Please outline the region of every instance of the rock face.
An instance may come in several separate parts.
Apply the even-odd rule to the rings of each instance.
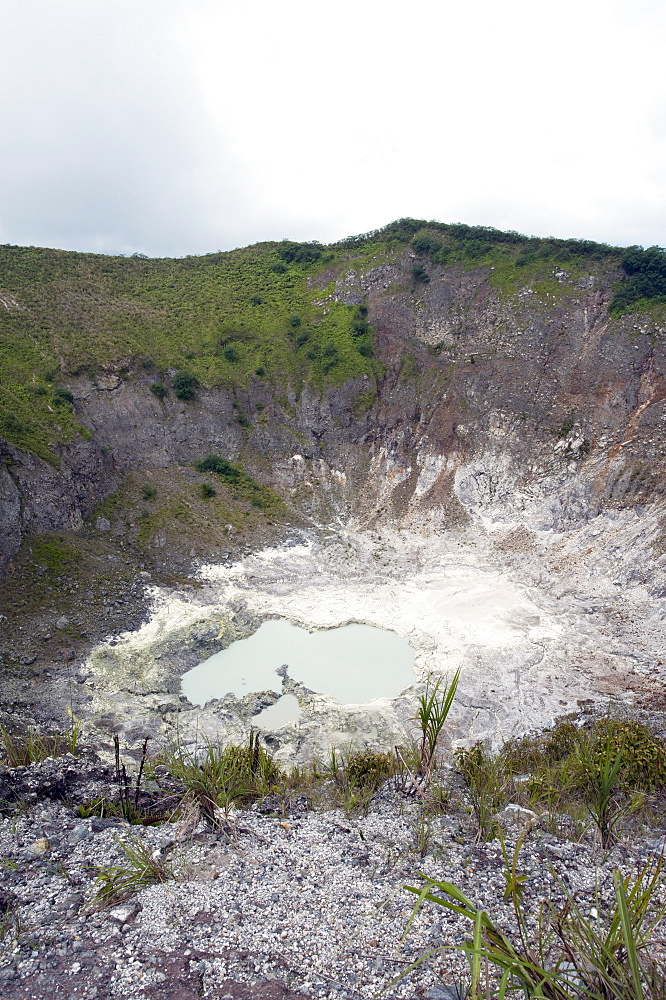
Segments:
[[[259,379],[244,390],[202,389],[193,402],[157,398],[148,391],[152,377],[142,373],[69,378],[77,419],[92,434],[61,449],[60,468],[3,443],[0,468],[0,567],[5,570],[24,534],[77,527],[128,470],[188,463],[211,452],[239,461],[257,478],[288,494],[296,489],[299,504],[306,510],[373,520],[418,517],[438,508],[452,524],[469,514],[521,522],[532,528],[560,530],[577,525],[607,506],[637,507],[664,502],[665,338],[656,313],[609,319],[608,306],[618,274],[593,261],[587,274],[575,278],[556,265],[550,282],[529,281],[509,294],[493,286],[491,270],[429,265],[429,284],[416,284],[409,278],[413,255],[406,251],[388,265],[326,273],[310,282],[328,293],[321,302],[367,303],[377,356],[385,367],[375,386],[368,377],[353,379],[322,394],[311,388],[274,391]],[[235,419],[238,407],[251,416],[251,426],[243,426]]]
[[[106,452],[98,442],[79,440],[63,452],[59,470],[36,456],[19,450],[0,439],[0,570],[4,572],[19,548],[23,534],[79,529],[94,506],[114,489],[119,481],[112,454]]]

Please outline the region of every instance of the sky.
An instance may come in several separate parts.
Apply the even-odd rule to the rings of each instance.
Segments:
[[[588,238],[619,245],[666,244],[666,75],[663,71],[666,7],[662,0],[502,0],[424,0],[412,5],[385,0],[280,0],[4,0],[0,50],[0,243],[155,256],[198,254],[282,238],[327,242],[374,229],[405,216],[510,229],[533,235]]]

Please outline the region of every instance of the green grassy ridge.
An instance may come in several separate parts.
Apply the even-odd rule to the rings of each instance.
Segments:
[[[355,308],[337,303],[314,304],[321,292],[307,286],[314,264],[282,261],[280,244],[261,244],[235,251],[177,260],[148,260],[25,248],[0,248],[0,293],[9,306],[0,302],[0,434],[18,446],[57,464],[57,448],[79,432],[70,405],[54,396],[54,383],[68,376],[86,373],[93,375],[111,364],[149,375],[172,391],[164,374],[167,369],[189,370],[202,386],[247,386],[252,380],[267,379],[275,389],[312,383],[321,389],[360,375],[375,376],[370,336],[360,337],[354,332]]]
[[[77,424],[71,405],[56,393],[57,383],[75,374],[95,375],[109,366],[148,377],[174,395],[167,370],[189,371],[201,386],[246,387],[255,380],[266,381],[275,394],[312,384],[320,391],[359,376],[381,377],[382,368],[372,354],[372,330],[356,307],[332,301],[335,276],[354,267],[360,274],[387,262],[403,260],[407,247],[418,254],[423,280],[428,282],[427,264],[488,269],[488,280],[501,294],[511,296],[530,281],[545,291],[556,290],[552,264],[561,264],[569,274],[619,265],[623,250],[588,241],[541,239],[491,229],[406,219],[370,233],[333,244],[262,243],[231,251],[177,259],[130,258],[27,247],[0,246],[0,436],[57,466],[59,447],[86,431]],[[409,295],[420,283],[414,272],[404,291]]]

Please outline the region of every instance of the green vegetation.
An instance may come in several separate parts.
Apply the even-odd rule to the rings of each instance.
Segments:
[[[633,720],[599,719],[583,729],[568,721],[563,721],[550,731],[508,742],[494,755],[479,744],[456,752],[456,764],[465,781],[476,820],[478,839],[484,839],[494,832],[494,813],[509,801],[552,815],[565,813],[591,821],[598,831],[603,846],[608,848],[614,841],[617,826],[647,813],[662,800],[658,798],[666,788],[666,745],[646,726]]]
[[[236,495],[264,512],[278,513],[285,510],[284,504],[280,497],[271,489],[259,483],[246,473],[238,466],[224,459],[214,455],[210,455],[195,465],[199,472],[211,472],[217,475]]]
[[[68,754],[75,754],[81,732],[80,722],[72,716],[70,729],[66,732],[46,734],[40,734],[35,728],[31,727],[23,734],[10,733],[4,726],[0,726],[0,749],[3,759],[7,766],[14,767],[25,767],[42,761],[49,757],[59,757]]]
[[[411,269],[412,280],[416,283],[428,284],[431,279],[422,264],[414,264]]]
[[[644,249],[638,246],[632,246],[626,250],[622,257],[622,266],[629,279],[618,289],[610,305],[611,315],[618,316],[640,303],[645,303],[651,300],[662,303],[666,302],[666,250],[657,246]]]
[[[164,399],[168,394],[168,389],[163,383],[159,382],[151,383],[150,390],[160,401]]]
[[[429,774],[435,765],[438,746],[442,732],[454,700],[460,676],[460,669],[458,669],[448,684],[440,677],[433,684],[432,677],[428,678],[424,694],[419,697],[417,711],[415,718],[421,730],[421,738],[419,750],[419,761],[418,774]]]
[[[340,754],[335,748],[331,751],[329,759],[322,769],[324,775],[333,780],[330,790],[330,804],[340,807],[347,813],[367,809],[372,799],[383,782],[397,772],[397,762],[393,754],[376,750],[367,746],[363,748],[350,748],[346,753]]]
[[[172,385],[176,397],[191,402],[199,386],[245,386],[258,377],[271,379],[277,386],[338,385],[350,377],[375,374],[367,338],[354,336],[354,307],[334,302],[329,309],[315,303],[318,293],[307,281],[329,263],[348,255],[311,244],[264,243],[235,251],[175,260],[113,257],[25,247],[0,247],[3,288],[11,293],[6,305],[0,304],[0,433],[18,446],[58,465],[57,446],[77,435],[70,389],[61,383],[76,374],[93,378],[110,369],[125,375],[155,373],[149,387],[159,400],[169,393],[168,369],[176,370]],[[292,315],[301,318],[297,329],[289,325]]]
[[[261,744],[256,733],[251,731],[248,746],[231,745],[225,746],[209,743],[202,749],[191,753],[181,747],[171,747],[161,758],[172,776],[182,786],[181,810],[193,812],[196,818],[195,826],[201,816],[212,825],[219,828],[230,805],[247,805],[268,795],[284,778],[284,774]]]
[[[117,838],[117,842],[126,858],[126,862],[120,865],[106,867],[98,869],[96,880],[99,886],[96,896],[98,904],[106,907],[127,899],[136,892],[145,887],[166,882],[174,878],[174,872],[169,863],[157,857],[137,838],[122,840]]]
[[[180,370],[174,375],[172,383],[175,396],[180,400],[187,401],[194,399],[198,382],[196,378],[191,372],[184,370]]]
[[[616,869],[613,874],[614,900],[587,913],[564,883],[559,886],[564,904],[543,903],[532,930],[523,898],[523,877],[516,874],[521,842],[519,838],[512,861],[505,855],[507,890],[505,897],[512,901],[517,931],[510,935],[488,914],[467,898],[455,884],[421,875],[422,887],[404,886],[418,897],[406,930],[426,901],[469,919],[471,934],[458,947],[468,959],[470,971],[469,989],[463,993],[471,1000],[492,997],[503,1000],[508,997],[539,998],[543,1000],[664,1000],[664,968],[651,948],[656,927],[666,910],[659,899],[663,885],[661,859],[648,861],[633,879]]]
[[[548,300],[570,294],[570,285],[558,281],[553,268],[564,267],[569,278],[617,270],[622,263],[628,276],[612,302],[613,315],[649,302],[666,302],[666,254],[659,247],[621,249],[589,241],[531,237],[490,228],[402,218],[378,230],[325,246],[312,242],[263,243],[237,250],[175,260],[116,257],[23,247],[0,246],[4,297],[0,306],[0,435],[58,467],[60,446],[87,432],[76,421],[76,400],[66,381],[73,376],[104,377],[110,372],[146,380],[146,387],[161,401],[171,394],[187,403],[195,400],[199,386],[247,387],[258,378],[267,380],[276,395],[309,384],[319,391],[365,375],[374,385],[384,370],[375,357],[374,337],[365,304],[353,306],[333,300],[335,277],[351,268],[360,272],[405,257],[406,250],[417,256],[403,290],[407,292],[434,280],[433,265],[485,269],[488,281],[503,294],[512,295],[528,283],[534,292]],[[239,412],[237,422],[249,428],[249,418]]]
[[[62,535],[48,535],[44,534],[31,539],[31,545],[33,560],[36,565],[41,568],[42,572],[54,577],[63,572],[74,571],[78,566],[80,559],[79,551],[72,545],[68,543]]]

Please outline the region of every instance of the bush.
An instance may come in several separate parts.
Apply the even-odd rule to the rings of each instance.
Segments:
[[[638,246],[627,248],[622,258],[622,267],[629,278],[616,293],[610,305],[611,315],[619,315],[641,299],[647,300],[654,299],[659,300],[666,299],[666,250],[656,246],[645,249]]]
[[[168,394],[168,389],[163,383],[155,382],[150,385],[150,390],[160,401],[164,399]]]
[[[392,754],[384,752],[375,751],[367,747],[361,750],[354,750],[348,756],[344,766],[344,773],[350,785],[355,788],[378,789],[385,779],[394,773],[395,768]]]
[[[438,253],[442,248],[442,243],[426,233],[416,236],[412,241],[412,247],[417,254],[431,256]]]
[[[29,727],[24,735],[11,734],[4,726],[0,726],[0,750],[7,766],[12,767],[26,767],[44,760],[49,757],[59,757],[68,754],[75,754],[81,731],[80,722],[72,714],[69,732],[41,735],[34,727]]]
[[[240,360],[240,356],[238,351],[234,346],[230,346],[224,349],[224,358],[231,363],[236,363]]]
[[[304,243],[285,241],[280,248],[278,252],[281,258],[285,261],[289,263],[311,264],[316,262],[322,257],[322,250],[320,245],[316,242]]]
[[[324,770],[333,778],[335,798],[346,812],[367,808],[375,793],[386,779],[396,773],[396,761],[393,754],[374,750],[367,746],[361,749],[351,749],[346,757],[339,755],[335,748],[331,752],[330,759]]]
[[[213,486],[209,483],[206,482],[201,485],[201,495],[203,499],[209,499],[215,496],[217,492]]]
[[[144,485],[141,492],[144,500],[152,500],[156,498],[157,494],[157,490],[155,487]]]
[[[57,406],[70,405],[74,405],[74,397],[71,391],[64,387],[56,387],[52,400],[53,404]]]
[[[420,264],[413,264],[411,271],[412,279],[417,283],[429,283],[430,278],[424,267]]]
[[[7,432],[16,434],[25,432],[29,429],[27,425],[12,413],[10,412],[5,415],[2,419],[3,427]]]
[[[359,354],[368,358],[373,357],[372,334],[372,329],[367,318],[368,310],[367,305],[361,304],[357,306],[352,315],[352,338],[355,346]]]
[[[421,886],[404,886],[418,897],[404,936],[426,900],[470,921],[471,934],[455,947],[466,955],[470,968],[470,986],[460,994],[471,998],[518,996],[558,1000],[664,1000],[664,963],[658,949],[658,924],[664,918],[662,860],[651,859],[631,878],[616,868],[613,872],[614,899],[591,910],[562,882],[558,885],[564,904],[542,903],[536,920],[529,920],[523,898],[526,875],[517,875],[521,845],[520,837],[511,859],[504,849],[506,890],[505,897],[514,911],[513,930],[507,930],[505,920],[497,923],[455,885],[421,875]],[[432,953],[428,952],[416,961],[417,966]]]
[[[180,370],[174,375],[173,382],[174,393],[179,400],[188,401],[194,399],[196,390],[198,383],[196,377],[191,373],[185,370]]]

